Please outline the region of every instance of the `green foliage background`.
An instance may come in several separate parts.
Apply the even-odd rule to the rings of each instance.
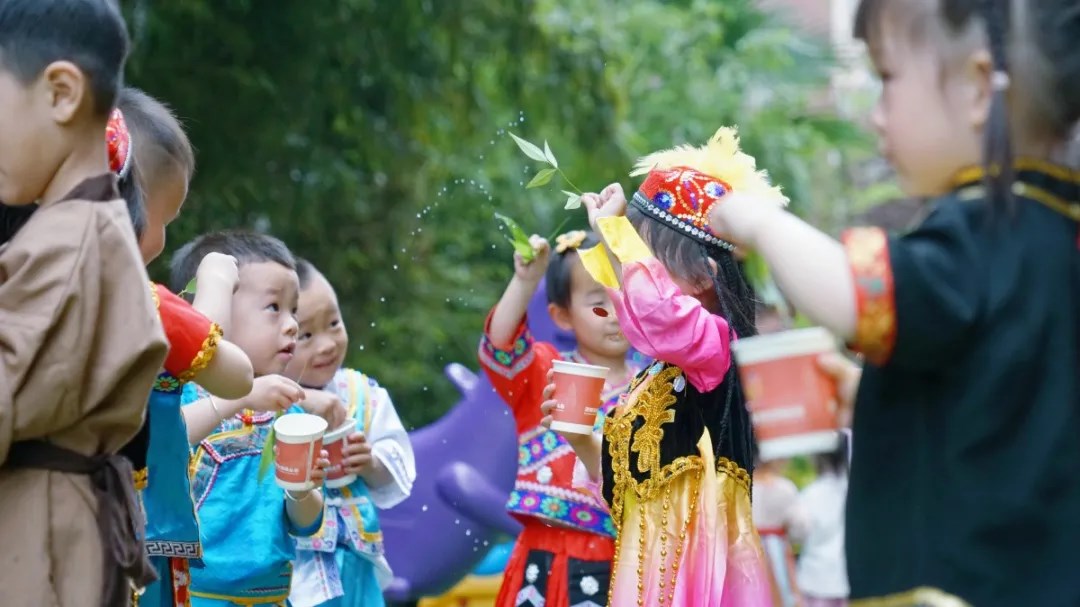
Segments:
[[[701,143],[721,125],[738,124],[744,145],[788,192],[797,211],[828,225],[852,198],[846,169],[872,152],[865,136],[849,124],[817,111],[832,63],[824,47],[756,9],[752,0],[472,0],[464,3],[429,0],[277,0],[268,3],[251,0],[123,0],[135,42],[128,82],[171,104],[185,122],[198,153],[198,171],[187,206],[169,232],[169,251],[201,232],[230,226],[269,230],[322,269],[338,289],[351,337],[350,363],[377,377],[393,394],[407,426],[421,425],[442,414],[459,396],[441,372],[449,361],[475,366],[475,348],[484,317],[510,275],[510,249],[492,216],[497,210],[518,219],[527,230],[547,234],[562,220],[564,197],[555,186],[526,191],[523,186],[539,166],[521,155],[504,131],[509,128],[534,142],[550,141],[562,167],[581,188],[596,191],[614,179],[634,187],[626,175],[636,156],[681,142]],[[580,211],[568,227],[584,225]],[[151,269],[163,278],[164,262]]]

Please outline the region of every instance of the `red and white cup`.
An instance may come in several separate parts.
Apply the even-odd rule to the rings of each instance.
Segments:
[[[326,470],[324,485],[329,488],[338,488],[346,486],[356,481],[357,475],[346,473],[344,462],[346,457],[344,452],[348,442],[348,437],[353,434],[356,424],[356,419],[349,419],[341,426],[326,434],[323,438],[323,447],[327,452],[330,465]]]
[[[311,470],[322,449],[322,441],[328,425],[324,419],[318,416],[304,413],[293,413],[283,415],[274,422],[276,452],[275,461],[275,479],[277,484],[285,490],[302,491],[314,489],[315,485],[311,478]]]
[[[553,411],[551,429],[562,433],[581,434],[591,434],[601,405],[602,394],[609,369],[605,367],[557,360],[553,362],[555,391],[552,398],[557,404]]]
[[[823,328],[807,328],[737,340],[732,349],[738,366],[762,461],[766,461],[835,450],[839,444],[837,413],[837,386],[835,381],[818,367],[817,357],[836,350],[836,339]]]

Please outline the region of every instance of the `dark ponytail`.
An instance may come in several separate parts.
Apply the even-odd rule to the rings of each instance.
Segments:
[[[993,73],[991,77],[992,95],[989,119],[984,136],[984,159],[985,171],[984,184],[995,215],[1000,215],[1010,209],[1012,198],[1012,185],[1014,180],[1013,157],[1007,97],[1010,82],[1008,56],[1008,42],[1011,19],[1011,0],[981,0],[980,9],[985,22],[992,62]]]

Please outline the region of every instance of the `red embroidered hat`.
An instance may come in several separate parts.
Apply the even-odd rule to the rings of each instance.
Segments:
[[[734,245],[717,237],[709,226],[709,212],[728,192],[737,191],[753,194],[764,203],[782,206],[788,202],[778,187],[770,186],[766,172],[757,170],[755,159],[739,150],[737,132],[732,128],[720,128],[704,147],[682,146],[652,154],[639,160],[631,175],[648,175],[632,199],[631,204],[663,224],[707,245],[728,250],[734,250]]]
[[[117,174],[121,178],[126,176],[130,170],[131,165],[132,151],[131,137],[122,113],[119,109],[113,109],[106,127],[106,140],[110,170]]]

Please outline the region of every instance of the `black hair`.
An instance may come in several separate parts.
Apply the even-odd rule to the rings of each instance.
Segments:
[[[205,234],[182,246],[173,256],[170,266],[170,289],[177,293],[181,292],[196,275],[200,263],[207,254],[215,252],[233,256],[241,267],[248,264],[261,263],[276,263],[290,270],[296,270],[297,266],[295,258],[284,243],[275,237],[255,232],[235,230],[229,230]]]
[[[145,191],[148,179],[152,179],[165,166],[172,163],[184,171],[186,180],[194,174],[195,162],[193,149],[179,121],[168,106],[138,89],[125,86],[119,93],[117,105],[122,113],[129,132],[132,158],[128,160],[128,170],[118,181],[119,192],[126,203],[137,237],[141,238],[146,226],[147,218]]]
[[[95,115],[106,116],[113,107],[120,85],[129,42],[126,26],[117,6],[111,0],[0,0],[0,66],[13,74],[24,86],[34,82],[48,65],[57,61],[71,61],[86,75]]]
[[[299,284],[301,290],[307,289],[314,277],[320,273],[315,266],[309,261],[305,259],[297,257],[295,261]]]
[[[548,302],[563,308],[569,307],[571,296],[571,269],[573,260],[577,258],[577,250],[583,248],[587,249],[598,245],[600,241],[597,235],[591,231],[586,233],[584,240],[576,247],[565,251],[561,253],[553,252],[546,273],[546,293]]]
[[[976,19],[981,21],[994,70],[991,110],[984,138],[983,159],[987,194],[996,212],[1010,205],[1014,172],[1010,114],[1007,102],[1008,93],[1019,91],[1039,104],[1039,108],[1027,111],[1037,115],[1021,117],[1064,143],[1080,116],[1080,47],[1075,43],[1080,37],[1080,4],[1073,0],[920,0],[921,11],[913,0],[908,0],[905,12],[897,14],[898,6],[905,3],[895,0],[862,0],[856,13],[855,36],[873,46],[880,37],[884,23],[902,21],[909,35],[926,38],[932,25],[936,24],[946,39],[970,27]],[[1011,65],[1010,58],[1036,59],[1042,65]],[[1030,48],[1036,52],[1022,54],[1018,51]],[[1022,24],[1015,21],[1018,14],[1024,15]]]
[[[813,458],[814,466],[819,474],[829,473],[840,476],[846,475],[848,470],[848,460],[849,448],[847,434],[844,432],[839,432],[839,442],[836,449],[832,451],[815,455]]]
[[[720,315],[728,322],[732,339],[756,336],[755,296],[738,262],[730,250],[707,244],[659,220],[632,204],[627,208],[626,217],[646,242],[654,255],[672,275],[694,284],[710,280],[718,302]],[[751,475],[753,470],[753,454],[757,448],[736,364],[732,360],[722,385],[727,385],[722,425],[716,435],[718,441],[742,440],[742,444],[732,446],[736,453],[741,453]]]

